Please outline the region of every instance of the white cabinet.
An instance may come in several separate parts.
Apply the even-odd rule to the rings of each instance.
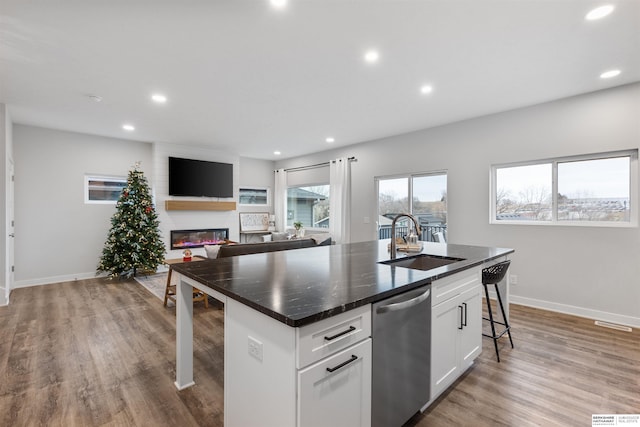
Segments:
[[[472,269],[432,282],[432,324],[431,347],[431,401],[433,401],[467,369],[481,352],[482,346],[481,278],[479,269]]]
[[[371,354],[371,305],[366,305],[307,326],[297,329],[298,404],[298,416],[297,425],[301,427],[318,426],[371,426],[371,371],[372,367]]]
[[[366,305],[299,328],[290,327],[230,298],[225,306],[225,426],[235,427],[254,426],[276,427],[341,426],[371,426],[371,305]]]
[[[371,305],[366,305],[354,309],[303,327],[296,330],[297,334],[297,368],[303,368],[371,336]]]
[[[336,427],[369,426],[371,422],[371,406],[370,401],[371,379],[371,338],[364,341],[299,371],[298,376],[299,395],[298,402],[298,425],[305,427],[317,427],[331,426]]]

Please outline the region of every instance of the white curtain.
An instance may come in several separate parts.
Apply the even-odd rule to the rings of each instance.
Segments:
[[[348,158],[340,158],[330,162],[330,232],[335,242],[339,244],[350,242],[350,192],[351,188],[350,183],[350,162]]]
[[[276,230],[284,233],[286,226],[286,213],[287,191],[287,173],[285,169],[280,169],[275,171],[274,209]]]

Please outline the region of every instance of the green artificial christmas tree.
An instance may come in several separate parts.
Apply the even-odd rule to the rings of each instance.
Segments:
[[[151,200],[150,191],[147,181],[139,167],[139,161],[128,174],[127,185],[122,191],[116,206],[116,211],[111,220],[111,228],[104,246],[97,270],[98,273],[107,272],[113,277],[128,277],[135,276],[137,270],[156,271],[158,266],[163,263],[166,250],[159,231],[159,223],[156,212]]]

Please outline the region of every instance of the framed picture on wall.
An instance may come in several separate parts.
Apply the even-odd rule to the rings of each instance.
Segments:
[[[269,212],[252,212],[250,213],[239,213],[240,225],[240,232],[257,231],[267,231],[269,226]]]

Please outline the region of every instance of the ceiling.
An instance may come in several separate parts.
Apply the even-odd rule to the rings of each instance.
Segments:
[[[2,0],[0,7],[0,102],[8,105],[13,122],[125,139],[199,145],[261,159],[287,158],[430,127],[629,83],[640,81],[640,0],[597,1],[583,0],[289,0],[286,8],[276,9],[266,0],[119,0],[105,1],[67,0],[49,1]],[[589,10],[604,3],[617,6],[609,16],[595,22],[583,19]],[[362,60],[367,49],[376,49],[381,57],[372,65]],[[622,74],[612,79],[600,79],[601,72],[619,68]],[[153,93],[165,94],[169,100],[160,106],[149,99]],[[421,94],[421,85],[432,85],[432,93]],[[136,127],[130,133],[121,128],[126,122]],[[97,95],[103,99],[97,103],[86,95]]]

